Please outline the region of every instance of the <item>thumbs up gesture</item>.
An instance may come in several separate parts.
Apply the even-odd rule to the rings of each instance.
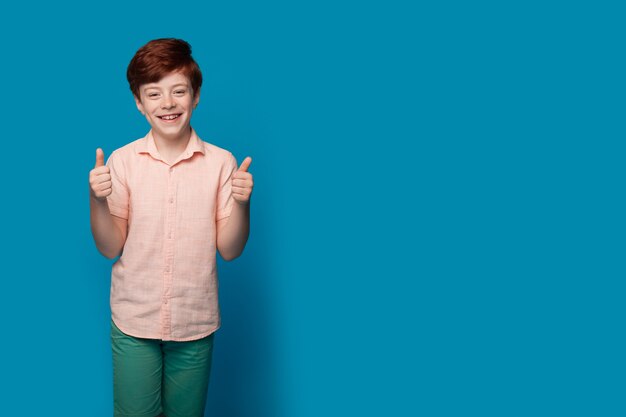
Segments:
[[[238,170],[233,173],[232,180],[232,195],[235,201],[240,204],[248,204],[249,202],[253,187],[253,178],[251,173],[247,172],[252,160],[250,157],[246,157],[238,169]]]
[[[110,168],[104,164],[104,152],[99,147],[96,151],[96,160],[95,167],[91,170],[89,175],[90,191],[92,196],[99,200],[105,200],[107,196],[112,193],[112,184],[110,172]]]

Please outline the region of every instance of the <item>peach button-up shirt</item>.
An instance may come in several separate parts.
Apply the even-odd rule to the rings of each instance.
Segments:
[[[144,137],[113,151],[107,162],[112,176],[112,194],[107,197],[111,214],[126,219],[128,223],[127,238],[121,255],[112,268],[110,303],[113,322],[125,333],[135,337],[179,341],[197,340],[214,332],[220,327],[220,314],[218,300],[218,279],[216,265],[216,221],[230,216],[233,203],[230,177],[237,168],[237,161],[230,152],[201,140],[193,130],[186,149],[171,165],[164,161],[157,150],[151,131]]]

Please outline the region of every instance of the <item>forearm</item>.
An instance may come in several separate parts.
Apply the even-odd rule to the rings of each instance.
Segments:
[[[106,199],[102,200],[90,195],[90,216],[92,233],[97,248],[101,254],[110,259],[114,258],[120,254],[124,245],[124,238],[121,231],[117,227],[109,210],[108,204]]]
[[[227,261],[232,260],[240,256],[244,249],[248,239],[250,226],[250,203],[242,204],[235,202],[232,209],[231,214],[226,224],[219,234],[219,238],[217,244],[218,249],[222,257]]]

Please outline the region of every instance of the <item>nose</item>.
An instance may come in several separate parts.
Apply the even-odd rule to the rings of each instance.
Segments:
[[[164,109],[168,109],[172,108],[176,106],[176,104],[173,98],[169,95],[164,95],[161,104],[161,108]]]

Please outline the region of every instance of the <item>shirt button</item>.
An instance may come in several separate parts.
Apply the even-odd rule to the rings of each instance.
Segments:
[[[164,299],[163,303],[166,304],[168,304],[168,300],[166,299]]]
[[[169,170],[170,174],[171,173],[175,170],[174,169],[172,166]]]
[[[170,197],[169,202],[172,203],[173,203],[174,200],[173,197]]]

